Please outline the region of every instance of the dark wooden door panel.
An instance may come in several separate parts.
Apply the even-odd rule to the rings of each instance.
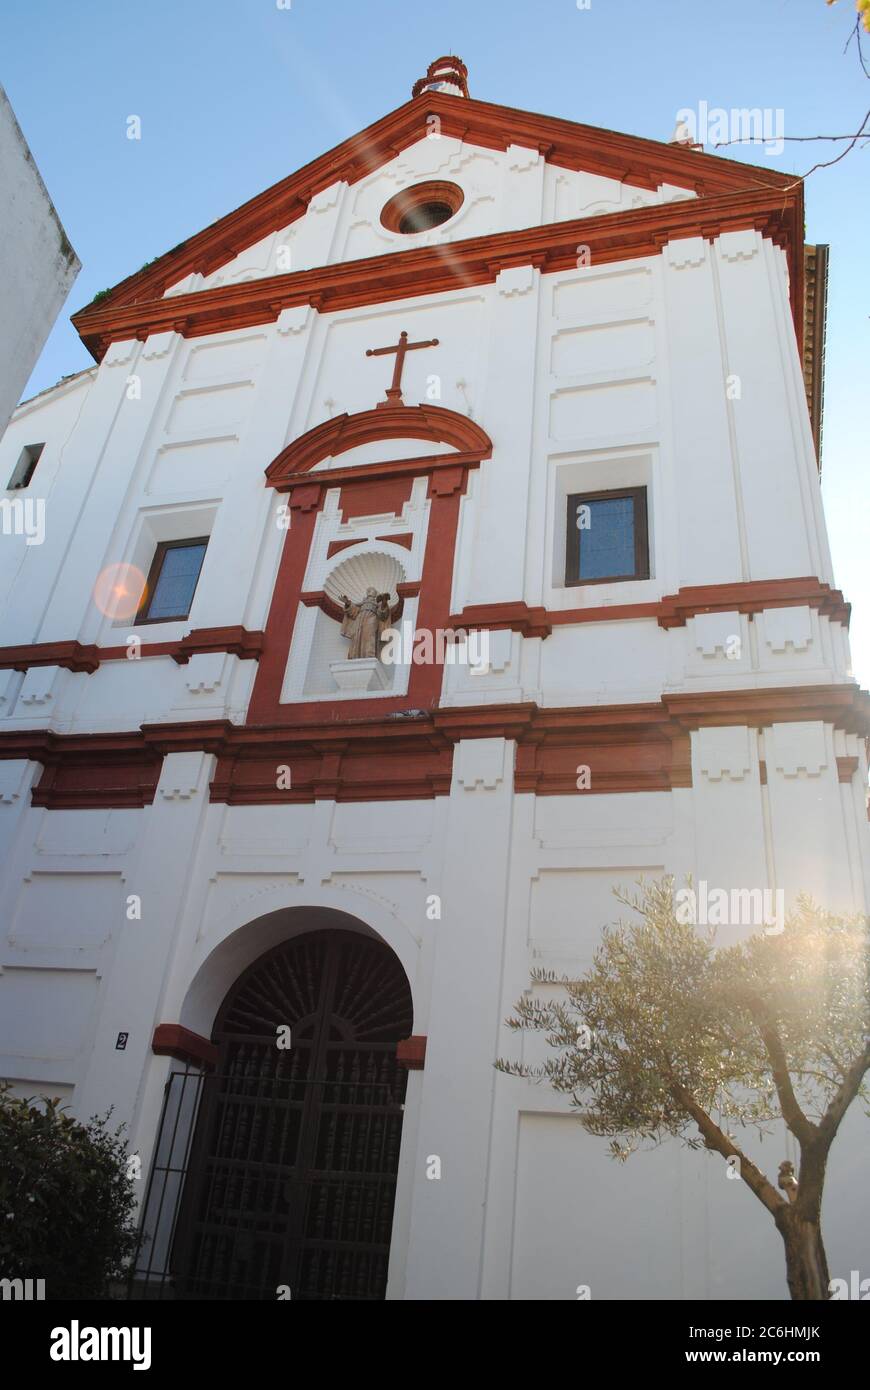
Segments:
[[[395,1057],[397,1042],[412,1032],[411,994],[399,960],[383,944],[351,932],[321,931],[296,938],[259,959],[240,979],[221,1007],[213,1034],[220,1053],[217,1072],[205,1080],[173,1260],[177,1293],[179,1297],[275,1300],[277,1287],[288,1284],[293,1299],[382,1299],[385,1293],[406,1078]],[[278,1029],[291,1028],[292,1048],[277,1047]]]

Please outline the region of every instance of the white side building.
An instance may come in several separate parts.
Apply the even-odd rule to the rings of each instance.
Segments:
[[[3,278],[4,300],[0,331],[0,431],[5,429],[81,266],[68,239],[5,92],[0,85],[0,183],[4,192],[0,217],[0,274]],[[25,459],[22,470],[23,475],[30,461]]]
[[[612,888],[666,872],[723,887],[808,892],[833,909],[865,910],[870,899],[866,807],[868,701],[849,673],[848,607],[834,586],[803,376],[803,193],[788,178],[693,150],[587,128],[470,99],[461,63],[443,59],[403,106],[120,285],[75,320],[98,365],[19,408],[0,444],[0,472],[37,441],[46,447],[0,549],[5,607],[0,655],[0,825],[4,924],[0,946],[0,1070],[25,1091],[64,1095],[80,1117],[114,1106],[141,1161],[150,1233],[141,1271],[178,1296],[327,1298],[574,1299],[581,1284],[596,1298],[785,1297],[780,1237],[718,1160],[669,1146],[618,1167],[551,1094],[495,1072],[492,1061],[523,1046],[502,1024],[536,967],[581,971],[617,910]],[[340,598],[388,591],[400,631],[485,633],[487,668],[427,660],[346,668]],[[833,1153],[825,1227],[832,1275],[870,1263],[861,1141],[848,1126]],[[786,1154],[776,1139],[758,1151],[769,1173]]]

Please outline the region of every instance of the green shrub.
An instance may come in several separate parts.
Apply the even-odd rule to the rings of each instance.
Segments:
[[[113,1134],[106,1128],[111,1112],[83,1123],[64,1113],[58,1100],[43,1099],[42,1108],[11,1095],[9,1083],[0,1082],[0,1278],[44,1279],[46,1299],[106,1298],[110,1282],[121,1278],[135,1246],[134,1195],[125,1146],[121,1138],[122,1125]]]

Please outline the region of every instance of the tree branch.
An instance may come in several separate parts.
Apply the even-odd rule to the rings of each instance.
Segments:
[[[793,184],[787,186],[784,191],[788,191],[807,179],[812,173],[820,169],[831,167],[844,158],[862,138],[866,139],[870,133],[866,128],[870,119],[870,110],[867,111],[857,132],[850,136],[780,137],[783,141],[796,142],[803,142],[813,140],[822,140],[837,141],[848,140],[846,147],[831,160],[819,162],[814,165],[802,175],[797,175]],[[721,148],[736,143],[758,143],[745,137],[730,141],[714,142],[713,148]]]
[[[857,46],[859,61],[866,77],[870,78],[870,72],[865,61],[862,48],[862,36],[861,31],[862,25],[860,17],[856,19],[854,28],[842,51],[846,52],[853,39],[857,39]]]
[[[747,1001],[747,1006],[764,1044],[770,1063],[783,1117],[788,1127],[802,1145],[810,1142],[817,1137],[817,1130],[801,1109],[794,1092],[784,1049],[777,1030],[772,1024],[761,1000],[751,996]]]
[[[779,1194],[766,1177],[745,1155],[715,1123],[680,1082],[672,1081],[670,1087],[672,1096],[697,1124],[707,1146],[727,1158],[735,1157],[739,1159],[741,1177],[754,1194],[775,1218],[780,1209],[789,1204]]]
[[[832,1143],[847,1109],[859,1091],[865,1074],[870,1068],[870,1042],[863,1052],[846,1072],[843,1083],[833,1098],[818,1127],[818,1135],[828,1148]]]
[[[804,175],[800,176],[800,180],[804,180],[817,170],[823,168],[832,167],[847,155],[857,143],[860,138],[866,134],[865,129],[870,119],[870,110],[867,111],[859,129],[846,146],[836,157],[831,160],[818,163],[811,167]]]

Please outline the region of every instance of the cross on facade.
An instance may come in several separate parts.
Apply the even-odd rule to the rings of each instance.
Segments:
[[[395,353],[396,357],[391,385],[386,391],[386,400],[378,403],[379,407],[403,404],[401,388],[401,380],[405,356],[408,351],[426,348],[438,345],[438,339],[415,342],[408,342],[408,335],[406,331],[401,331],[398,344],[366,350],[366,356],[377,356]]]

